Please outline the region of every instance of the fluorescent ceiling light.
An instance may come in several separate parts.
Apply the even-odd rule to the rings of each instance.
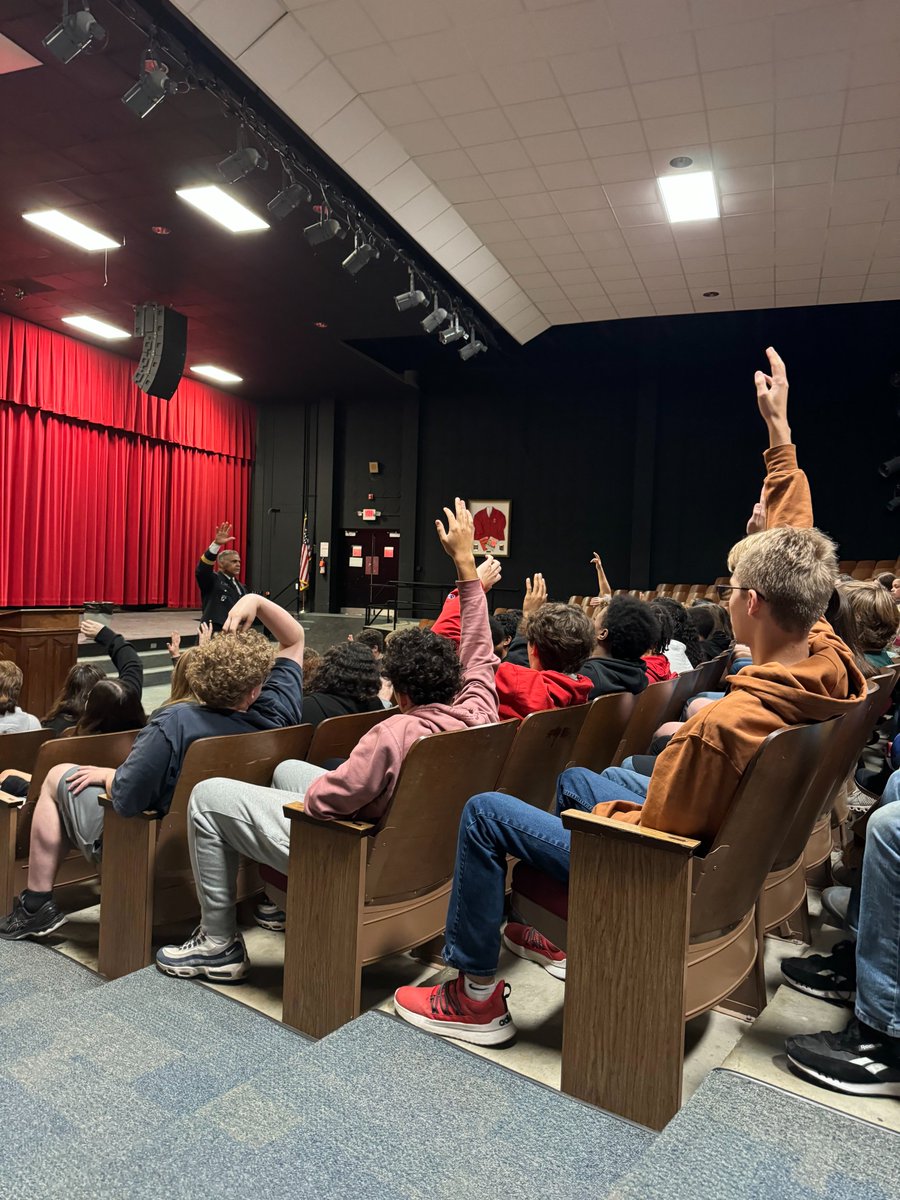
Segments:
[[[234,233],[270,228],[268,224],[222,189],[214,185],[178,189],[176,194],[204,214]]]
[[[217,382],[224,383],[237,383],[242,382],[242,377],[233,373],[210,364],[203,364],[191,366],[190,370],[194,373],[211,379]]]
[[[22,214],[24,219],[54,235],[64,239],[83,249],[91,251],[114,249],[119,248],[119,243],[57,210],[47,210]]]
[[[668,218],[671,223],[717,218],[720,214],[712,171],[658,177],[657,181],[661,190]]]
[[[62,322],[84,331],[109,340],[127,339],[132,336],[131,332],[119,328],[89,316],[80,315],[76,316],[63,317]]]

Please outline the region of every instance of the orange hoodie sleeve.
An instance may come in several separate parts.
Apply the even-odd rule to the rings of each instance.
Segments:
[[[810,489],[806,474],[798,467],[796,448],[794,444],[785,444],[764,451],[766,470],[764,497],[768,529],[780,527],[811,528],[814,523]]]

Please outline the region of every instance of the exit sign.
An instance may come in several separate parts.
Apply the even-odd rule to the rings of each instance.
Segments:
[[[373,508],[364,508],[361,514],[363,521],[375,521],[377,516],[377,511]]]

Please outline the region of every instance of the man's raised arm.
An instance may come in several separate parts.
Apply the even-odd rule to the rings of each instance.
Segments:
[[[771,346],[766,349],[771,375],[757,370],[755,377],[758,406],[769,433],[769,449],[764,452],[764,459],[767,471],[761,503],[765,513],[766,528],[786,527],[809,528],[814,524],[810,490],[806,475],[797,465],[796,448],[791,440],[791,431],[787,418],[788,384],[785,363]]]

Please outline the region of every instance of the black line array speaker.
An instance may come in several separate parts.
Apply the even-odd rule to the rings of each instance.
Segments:
[[[182,377],[186,356],[187,318],[171,308],[152,302],[135,307],[135,335],[144,338],[139,364],[133,381],[144,393],[169,401],[174,394]]]

